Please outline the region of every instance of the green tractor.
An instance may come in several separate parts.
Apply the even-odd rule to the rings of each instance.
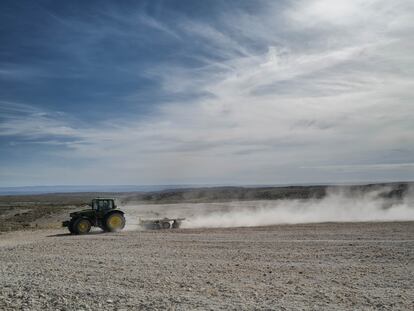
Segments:
[[[89,232],[92,226],[100,227],[104,232],[112,232],[122,230],[125,225],[125,221],[124,212],[118,209],[115,203],[115,200],[111,198],[94,198],[89,206],[92,208],[84,210],[70,213],[71,220],[62,222],[62,227],[67,227],[71,234],[85,234]]]

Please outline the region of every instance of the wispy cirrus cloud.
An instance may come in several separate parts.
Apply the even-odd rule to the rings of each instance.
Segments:
[[[288,2],[281,5],[270,2],[260,2],[262,8],[253,14],[241,10],[227,11],[208,22],[181,16],[179,23],[158,20],[142,12],[106,13],[106,22],[112,19],[123,23],[104,27],[102,38],[115,32],[104,30],[115,27],[122,34],[123,24],[135,25],[136,36],[128,31],[122,35],[133,40],[141,35],[137,24],[145,25],[164,33],[178,44],[191,40],[181,51],[171,51],[179,57],[143,68],[136,74],[156,83],[166,99],[145,117],[132,114],[126,118],[106,118],[93,123],[33,107],[16,105],[15,109],[28,110],[9,114],[0,125],[0,135],[17,137],[54,145],[65,137],[64,148],[53,151],[57,157],[75,160],[90,159],[95,161],[87,170],[88,174],[100,177],[99,166],[112,172],[115,183],[209,182],[214,183],[283,183],[404,179],[413,172],[412,161],[414,154],[414,111],[412,103],[414,96],[414,57],[411,52],[413,19],[410,1],[400,0],[392,4],[386,1],[352,1],[344,2],[316,0]],[[141,92],[127,95],[139,99]],[[191,44],[202,47],[198,51]],[[183,59],[194,60],[187,64]]]
[[[53,139],[60,136],[76,137],[77,131],[65,120],[65,116],[59,112],[47,112],[27,104],[12,102],[0,101],[1,120],[0,125],[0,136],[6,137],[8,136],[21,137],[27,139],[43,139],[49,137]]]

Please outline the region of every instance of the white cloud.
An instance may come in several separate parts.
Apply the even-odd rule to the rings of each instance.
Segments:
[[[57,120],[47,115],[29,115],[11,118],[2,124],[0,130],[1,135],[24,135],[30,137],[48,137],[65,136],[74,138],[67,145],[70,150],[61,150],[59,156],[96,159],[96,168],[88,168],[88,174],[101,177],[98,166],[105,165],[107,172],[112,172],[114,182],[127,183],[206,182],[275,183],[333,181],[407,178],[404,174],[389,174],[390,170],[402,167],[408,172],[414,173],[410,158],[414,155],[414,56],[412,52],[412,32],[406,31],[414,26],[414,11],[406,11],[411,6],[410,1],[299,1],[282,11],[271,4],[258,16],[249,16],[241,12],[231,13],[220,23],[222,29],[188,20],[171,31],[174,35],[180,32],[186,36],[190,35],[212,49],[214,58],[205,60],[205,66],[191,69],[177,65],[166,67],[164,63],[147,74],[160,80],[165,92],[208,94],[189,102],[177,101],[163,104],[152,117],[135,122],[119,120],[116,124],[93,127],[84,124],[77,128],[63,118]],[[339,167],[358,174],[343,174],[344,170],[329,170],[337,173],[327,173],[327,168]],[[145,21],[164,30],[167,26],[152,20]],[[396,149],[405,150],[396,157],[391,152]],[[376,170],[384,175],[371,174]]]

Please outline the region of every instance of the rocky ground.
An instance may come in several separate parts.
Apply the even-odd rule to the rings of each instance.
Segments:
[[[209,229],[184,229],[164,231],[127,231],[112,234],[96,232],[83,236],[71,236],[61,229],[11,232],[0,234],[0,310],[227,310],[414,310],[414,222],[389,222],[385,223],[336,223],[289,225],[249,228]]]

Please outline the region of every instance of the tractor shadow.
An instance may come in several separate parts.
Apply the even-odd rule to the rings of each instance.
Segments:
[[[47,237],[59,238],[64,237],[77,237],[82,236],[97,235],[104,234],[108,232],[100,231],[94,231],[86,234],[78,235],[69,233],[62,233],[54,234],[46,236]]]

